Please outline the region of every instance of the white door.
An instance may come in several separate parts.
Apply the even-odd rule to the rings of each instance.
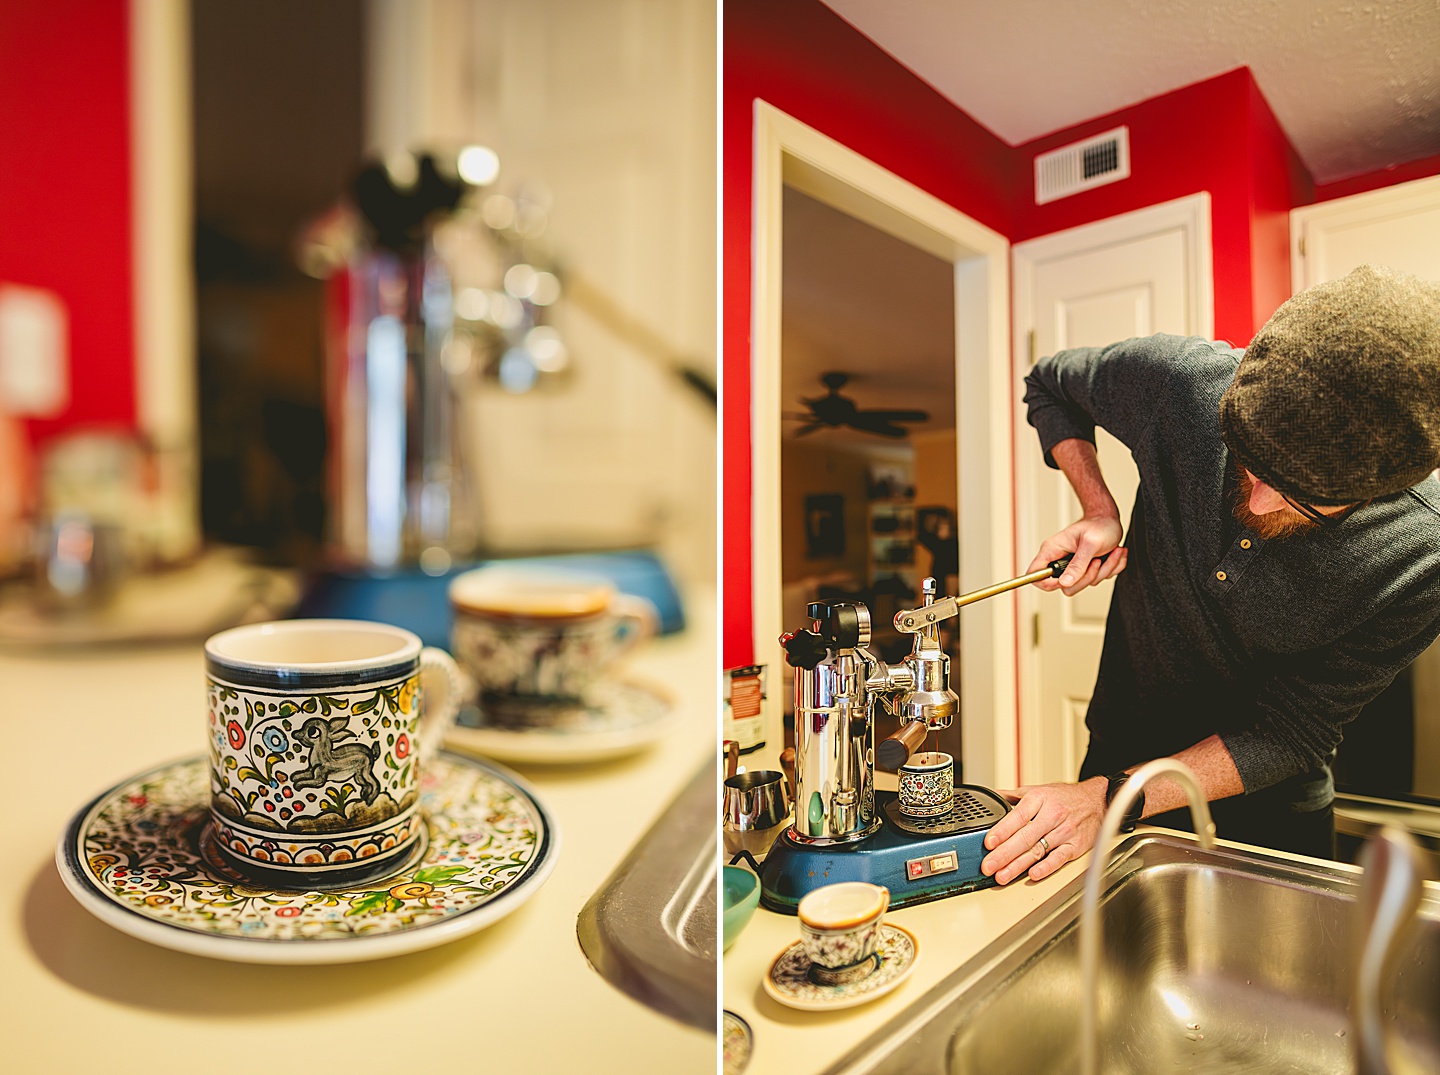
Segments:
[[[1292,257],[1292,284],[1295,291],[1343,276],[1359,265],[1367,263],[1385,266],[1440,282],[1440,177],[1433,177],[1295,210],[1291,213]]]
[[[1440,283],[1440,177],[1433,177],[1295,210],[1291,213],[1292,275],[1295,290],[1343,276],[1360,264],[1384,265]],[[1414,714],[1415,725],[1413,791],[1417,794],[1440,798],[1440,641],[1418,656],[1413,666]]]
[[[1208,200],[1202,195],[1015,246],[1017,334],[1030,360],[1070,347],[1101,345],[1158,332],[1203,335],[1211,333]],[[1098,667],[1112,585],[1106,583],[1071,597],[1029,589],[1021,591],[1021,624],[1030,628],[1022,640],[1021,771],[1023,783],[1075,779],[1087,746],[1085,715]],[[1021,410],[1017,470],[1022,485],[1017,498],[1024,512],[1018,534],[1018,563],[1023,569],[1044,539],[1080,517],[1080,506],[1064,477],[1045,465],[1033,430],[1025,421]],[[1139,477],[1127,449],[1103,430],[1096,430],[1100,465],[1128,527]]]

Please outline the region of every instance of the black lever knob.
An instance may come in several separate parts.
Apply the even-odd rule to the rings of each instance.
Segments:
[[[812,670],[828,655],[829,648],[825,639],[819,634],[806,630],[801,630],[781,636],[781,643],[785,650],[787,663],[793,667]]]
[[[1058,578],[1069,564],[1073,558],[1074,554],[1072,553],[1049,563],[1047,566],[1051,573],[1052,577]],[[1111,553],[1107,552],[1096,559],[1103,562]]]

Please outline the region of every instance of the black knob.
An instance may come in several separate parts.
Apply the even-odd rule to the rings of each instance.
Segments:
[[[825,639],[819,634],[804,629],[781,637],[781,642],[785,650],[787,663],[793,667],[812,670],[828,655],[829,647]]]

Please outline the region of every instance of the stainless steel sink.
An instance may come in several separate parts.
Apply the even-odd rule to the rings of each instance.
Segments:
[[[1132,1073],[1180,1072],[1321,1073],[1354,1071],[1348,1015],[1357,873],[1347,867],[1312,867],[1256,852],[1202,851],[1191,836],[1140,834],[1123,841],[1106,873],[1101,913],[1104,944],[1099,985],[1100,1071]],[[831,1072],[980,1073],[1078,1071],[1082,993],[1077,923],[1083,879],[1079,877],[843,1058]],[[1418,1071],[1440,1071],[1440,891],[1428,885],[1384,1009],[1398,1048]]]
[[[653,1008],[690,1025],[714,1032],[717,1024],[716,997],[718,875],[717,804],[714,765],[708,760],[582,910],[577,922],[578,941],[593,967],[616,987]]]

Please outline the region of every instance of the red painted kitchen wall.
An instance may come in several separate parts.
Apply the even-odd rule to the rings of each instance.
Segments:
[[[722,658],[727,667],[752,663],[755,649],[751,634],[750,305],[753,103],[758,97],[842,143],[1003,234],[1011,230],[1013,151],[816,0],[726,0],[724,7],[722,169],[723,195],[723,362],[724,378],[722,458],[724,555]]]
[[[129,8],[125,0],[0,0],[0,281],[52,289],[62,298],[68,310],[70,405],[59,417],[30,421],[31,439],[40,440],[61,428],[92,423],[132,426],[135,418],[129,86]]]
[[[1245,70],[1248,104],[1247,143],[1250,174],[1251,289],[1252,337],[1291,294],[1289,227],[1289,210],[1314,199],[1314,183],[1249,71]]]

